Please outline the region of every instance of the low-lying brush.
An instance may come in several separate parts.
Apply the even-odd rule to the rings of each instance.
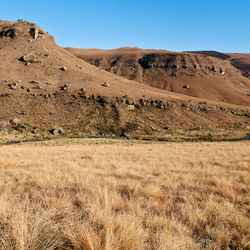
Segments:
[[[250,142],[196,143],[140,143],[112,141],[112,145],[106,140],[93,141],[89,140],[73,140],[69,143],[57,141],[52,142],[5,146],[0,146],[0,249],[108,249],[202,249],[249,249],[249,228],[250,146]]]

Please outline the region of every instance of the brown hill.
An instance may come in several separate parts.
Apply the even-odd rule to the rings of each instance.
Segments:
[[[136,81],[132,81],[96,67],[71,54],[56,44],[53,37],[34,24],[26,22],[12,22],[0,21],[0,138],[4,137],[2,133],[7,130],[5,137],[12,131],[17,138],[16,130],[28,137],[48,136],[51,129],[61,126],[67,136],[106,135],[124,135],[129,132],[132,137],[141,138],[166,138],[193,139],[191,138],[212,139],[211,134],[216,134],[218,138],[233,137],[250,133],[249,120],[250,113],[247,107],[239,106],[196,98],[156,88]],[[140,61],[141,72],[145,71],[144,77],[154,80],[154,69],[163,70],[160,66],[164,59],[166,52],[158,51],[156,57],[153,56],[153,63],[148,59]],[[112,52],[116,57],[125,53],[128,67],[133,72],[137,72],[136,65],[130,61],[135,60],[145,57],[139,48],[124,48]],[[247,100],[241,94],[243,89],[247,88],[247,82],[238,87],[239,78],[234,78],[234,85],[228,85],[229,91],[224,97],[228,96],[228,101],[231,97],[230,91],[234,90],[233,100],[239,100],[231,103],[249,104]],[[217,71],[221,68],[214,64],[217,68],[207,74],[215,79],[222,76],[228,79],[228,75],[232,70],[231,66],[225,67],[225,76]],[[169,58],[181,59],[183,55],[167,51]],[[191,75],[186,78],[185,84],[191,85],[185,91],[192,91],[196,89],[187,80]],[[95,54],[103,56],[106,52],[98,50],[92,50]],[[192,63],[189,53],[185,59],[188,65]],[[199,72],[201,80],[204,74],[202,68]],[[183,77],[186,71],[182,68],[176,73],[183,72]],[[146,51],[151,55],[157,51]],[[178,71],[174,68],[168,69],[172,72]],[[173,84],[172,90],[178,87]],[[103,86],[104,81],[109,83]],[[116,62],[113,67],[117,67]]]
[[[241,74],[249,79],[250,79],[250,54],[248,53],[223,53],[215,51],[191,51],[191,53],[195,53],[200,54],[211,56],[226,60],[227,60],[235,67],[241,71]]]
[[[0,21],[0,51],[1,55],[0,68],[0,92],[6,92],[13,93],[13,89],[8,86],[13,83],[18,85],[15,93],[24,93],[30,88],[34,94],[46,93],[60,90],[60,87],[66,84],[71,84],[71,90],[79,91],[82,87],[86,89],[87,94],[103,95],[108,96],[120,96],[127,95],[133,97],[140,97],[144,96],[149,97],[162,98],[171,96],[177,99],[178,95],[173,94],[155,89],[135,81],[130,81],[126,79],[97,68],[84,61],[79,59],[56,44],[53,37],[34,24],[27,22],[12,22]],[[34,61],[29,62],[25,62],[22,57],[30,54],[36,57]],[[101,86],[105,82],[109,82],[110,86],[109,88]],[[34,83],[39,82],[36,87]],[[67,68],[64,72],[63,67]]]
[[[250,54],[236,53],[229,53],[226,55],[230,56],[230,60],[233,66],[234,66],[240,70],[244,76],[250,79]]]
[[[108,71],[127,78],[133,80],[161,89],[196,97],[217,101],[242,105],[250,105],[250,99],[248,95],[250,91],[250,81],[242,76],[238,70],[233,67],[229,61],[223,59],[231,57],[217,52],[209,56],[205,54],[183,53],[159,50],[144,50],[137,48],[123,48],[111,50],[89,49],[83,49],[67,48],[65,49],[80,58],[92,64]]]

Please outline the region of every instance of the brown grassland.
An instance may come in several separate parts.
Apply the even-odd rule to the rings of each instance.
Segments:
[[[210,142],[185,143],[135,142],[131,141],[78,139],[72,140],[61,139],[57,141],[0,146],[0,249],[34,250],[39,249],[102,249],[110,250],[117,249],[232,249],[249,249],[250,208],[249,203],[250,171],[250,142]]]

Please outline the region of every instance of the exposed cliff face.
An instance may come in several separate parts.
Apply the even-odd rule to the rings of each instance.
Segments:
[[[190,53],[193,53],[210,56],[218,58],[229,61],[233,66],[239,70],[238,72],[242,74],[245,77],[249,79],[250,79],[250,54],[248,53],[222,53],[215,51],[194,51]]]
[[[239,69],[241,71],[242,75],[249,79],[250,79],[250,54],[232,53],[230,53],[226,55],[228,55],[230,56],[229,60],[231,61],[232,65]]]
[[[242,76],[240,72],[230,64],[231,62],[212,56],[190,53],[178,53],[166,51],[132,49],[124,48],[113,50],[86,50],[67,48],[65,49],[82,59],[96,66],[129,79],[138,81],[154,87],[174,92],[196,97],[236,104],[246,105],[250,105],[250,97],[247,95],[250,91],[250,81]],[[189,86],[188,88],[184,86]]]

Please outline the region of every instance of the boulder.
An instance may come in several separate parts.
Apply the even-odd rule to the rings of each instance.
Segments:
[[[172,65],[172,68],[175,69],[179,69],[179,65],[174,65],[176,64]]]
[[[135,105],[128,105],[127,109],[130,110],[134,110],[135,109]]]
[[[12,84],[7,85],[11,88],[9,89],[16,90],[17,88],[16,83],[15,85],[14,83]]]
[[[220,72],[223,76],[225,74],[225,70],[221,69],[220,68]]]
[[[37,28],[31,28],[29,34],[30,32],[30,36],[34,39],[36,40],[39,34],[39,29]]]
[[[61,128],[56,128],[52,130],[52,134],[57,136],[64,133],[64,130]]]
[[[130,139],[131,137],[129,133],[123,132],[121,135],[121,136],[127,138],[125,139]]]
[[[16,118],[12,118],[14,119],[10,120],[10,124],[13,126],[17,126],[21,124],[21,123],[20,119]]]
[[[35,84],[39,84],[39,81],[35,80],[31,80],[33,81],[30,81],[30,83]]]
[[[189,89],[191,87],[188,85],[183,85],[183,88]]]
[[[37,58],[37,57],[34,53],[30,52],[32,53],[29,53],[20,58],[21,61],[28,63],[32,63],[36,62]]]
[[[108,82],[104,82],[102,85],[102,86],[107,87],[111,86],[110,85]]]
[[[34,27],[32,27],[29,32],[30,36],[34,39],[36,40],[39,36],[40,35],[46,34],[44,33],[46,32],[42,30],[42,29]]]
[[[211,71],[216,72],[217,72],[217,70],[215,66],[212,66]]]
[[[64,66],[60,69],[63,71],[67,71],[68,70],[67,66]]]
[[[194,68],[196,69],[200,69],[200,66],[198,64],[194,64]]]

